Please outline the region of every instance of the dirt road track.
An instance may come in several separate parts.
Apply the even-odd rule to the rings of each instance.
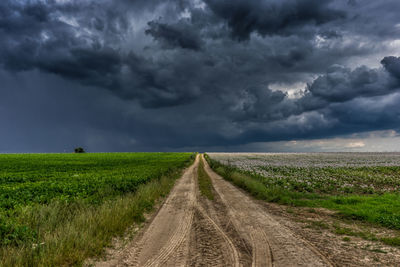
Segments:
[[[168,197],[150,224],[139,233],[130,245],[107,262],[98,262],[96,266],[286,266],[328,266],[332,265],[323,255],[309,244],[295,235],[272,218],[265,209],[255,202],[247,195],[213,172],[205,161],[205,169],[211,178],[214,188],[215,199],[211,201],[199,195],[197,183],[197,169],[202,156],[198,156],[192,166],[188,168],[178,181]]]

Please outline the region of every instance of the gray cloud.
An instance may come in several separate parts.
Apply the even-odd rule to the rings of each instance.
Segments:
[[[398,80],[400,81],[400,57],[395,57],[391,56],[389,57],[385,57],[381,62],[387,71],[392,75]]]
[[[149,27],[145,32],[150,35],[156,40],[162,41],[164,48],[173,48],[178,47],[187,49],[198,50],[201,48],[202,43],[200,37],[195,34],[198,34],[192,30],[189,25],[185,27],[183,24],[178,24],[175,26],[157,22],[156,21],[152,21],[148,23]]]
[[[313,81],[313,83],[308,85],[305,95],[298,102],[307,110],[319,109],[332,103],[344,102],[361,97],[370,97],[389,94],[399,88],[394,84],[393,84],[389,73],[382,69],[371,69],[364,66],[351,70],[342,66],[334,66],[329,69],[325,75],[322,75]]]
[[[342,10],[338,10],[329,6],[334,1],[296,0],[292,0],[278,1],[274,0],[268,1],[259,1],[253,0],[249,1],[231,0],[216,0],[218,1],[207,0],[206,2],[215,13],[227,22],[232,31],[232,35],[239,40],[249,40],[251,32],[257,32],[263,36],[268,35],[282,34],[287,35],[294,34],[306,25],[314,26],[323,24],[334,20],[346,17],[346,12]]]

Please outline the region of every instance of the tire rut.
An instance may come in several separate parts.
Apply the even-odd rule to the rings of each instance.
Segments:
[[[194,219],[192,227],[190,242],[190,257],[187,266],[233,266],[237,267],[242,266],[240,263],[240,254],[231,239],[220,225],[220,216],[212,216],[218,214],[215,209],[215,201],[210,201],[203,196],[200,195],[200,191],[198,185],[198,177],[196,177],[195,182],[197,188],[196,193],[197,204],[196,206]],[[201,155],[199,160],[202,160]]]
[[[197,157],[194,164],[190,167],[185,172],[174,187],[167,199],[160,209],[158,213],[150,224],[147,229],[144,229],[143,234],[134,242],[132,246],[127,248],[125,254],[124,259],[117,264],[121,266],[184,266],[188,257],[188,243],[191,227],[193,221],[196,202],[196,185],[194,179],[197,172],[199,157]]]
[[[198,203],[207,211],[207,213],[214,222],[214,223],[218,225],[236,249],[239,255],[239,266],[251,266],[252,260],[252,246],[245,239],[240,236],[231,219],[228,214],[228,210],[221,200],[214,188],[213,189],[214,197],[213,202],[201,196]]]
[[[233,243],[220,227],[213,221],[201,207],[197,207],[195,213],[195,217],[192,229],[191,240],[191,247],[190,260],[188,266],[233,266],[238,267],[240,266],[239,255]]]

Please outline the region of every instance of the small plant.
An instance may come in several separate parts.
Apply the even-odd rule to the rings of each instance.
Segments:
[[[85,151],[82,147],[78,147],[74,149],[74,152],[77,153],[85,153]]]
[[[291,214],[295,213],[295,210],[291,208],[287,208],[286,211],[286,212]]]

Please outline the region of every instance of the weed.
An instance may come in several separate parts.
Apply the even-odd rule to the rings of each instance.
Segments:
[[[386,237],[384,238],[380,238],[380,241],[387,245],[394,246],[400,246],[400,237]]]
[[[287,213],[294,214],[295,212],[295,210],[291,208],[287,208],[286,211]]]
[[[206,197],[211,200],[215,199],[214,198],[212,183],[210,178],[204,168],[204,164],[203,159],[200,159],[200,162],[198,168],[198,179],[199,189],[202,195]]]
[[[326,223],[322,221],[311,221],[311,223],[314,228],[323,229],[329,229],[329,225]]]

